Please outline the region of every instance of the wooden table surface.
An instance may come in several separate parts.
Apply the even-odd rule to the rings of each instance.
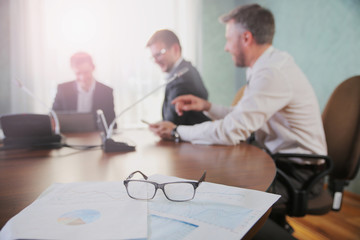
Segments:
[[[147,175],[160,174],[196,180],[202,175],[203,171],[207,170],[206,181],[238,187],[265,191],[271,185],[276,173],[275,165],[269,155],[257,148],[245,143],[235,146],[219,146],[195,145],[188,143],[176,143],[168,141],[162,141],[146,129],[135,129],[121,132],[113,137],[117,140],[127,141],[136,145],[136,151],[125,153],[105,153],[99,148],[85,151],[67,148],[48,150],[16,150],[0,151],[0,228],[2,228],[8,220],[34,201],[47,187],[56,182],[101,181],[122,181],[133,171],[140,170]],[[73,145],[88,145],[101,143],[99,133],[83,133],[81,134],[66,134],[66,143]]]

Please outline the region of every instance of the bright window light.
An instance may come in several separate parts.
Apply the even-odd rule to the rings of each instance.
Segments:
[[[22,1],[18,0],[13,0],[11,17],[15,40],[12,48],[13,66],[13,71],[18,76],[22,77],[28,87],[51,106],[56,92],[57,84],[75,79],[69,61],[72,54],[79,51],[85,51],[92,55],[96,67],[94,75],[97,80],[114,88],[115,106],[117,114],[137,100],[164,82],[164,78],[158,66],[150,60],[149,50],[145,47],[147,41],[156,30],[167,28],[172,30],[178,35],[183,47],[183,56],[196,65],[198,35],[201,31],[197,29],[199,20],[198,7],[201,0],[54,0]],[[164,90],[160,90],[122,117],[118,122],[125,125],[130,123],[141,124],[140,120],[156,121],[161,120],[161,109]],[[29,101],[18,99],[20,92],[13,92],[13,103],[12,107],[14,112],[22,110],[21,106],[29,105]],[[24,111],[46,112],[43,107],[34,103],[31,108]]]

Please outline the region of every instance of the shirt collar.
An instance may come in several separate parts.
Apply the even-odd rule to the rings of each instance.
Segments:
[[[257,66],[261,65],[262,62],[266,59],[267,59],[270,54],[274,51],[274,47],[273,46],[269,46],[256,61],[252,67],[248,67],[246,71],[246,78],[247,84],[249,83],[252,75],[252,73],[257,67]]]
[[[166,80],[167,79],[170,79],[174,74],[177,68],[184,59],[182,58],[184,57],[180,57],[175,63],[171,70],[165,75]]]
[[[77,91],[80,93],[89,93],[89,94],[94,92],[95,86],[96,79],[95,81],[95,78],[91,85],[89,91],[87,92],[81,88],[80,84],[76,81]]]

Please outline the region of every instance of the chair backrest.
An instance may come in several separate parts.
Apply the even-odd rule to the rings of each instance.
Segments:
[[[355,177],[359,167],[360,157],[360,76],[355,76],[344,81],[336,88],[330,97],[324,110],[322,115],[328,150],[328,155],[333,159],[334,167],[329,177],[336,179],[350,180]]]
[[[236,94],[232,102],[231,106],[235,106],[240,100],[243,96],[244,94],[244,92],[246,85],[245,85],[241,87]]]

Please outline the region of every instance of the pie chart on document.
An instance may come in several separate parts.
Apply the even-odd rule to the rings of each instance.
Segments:
[[[90,209],[79,209],[81,210],[77,210],[65,213],[58,218],[58,223],[60,223],[66,225],[81,225],[90,223],[95,221],[100,218],[101,215],[99,211]]]

